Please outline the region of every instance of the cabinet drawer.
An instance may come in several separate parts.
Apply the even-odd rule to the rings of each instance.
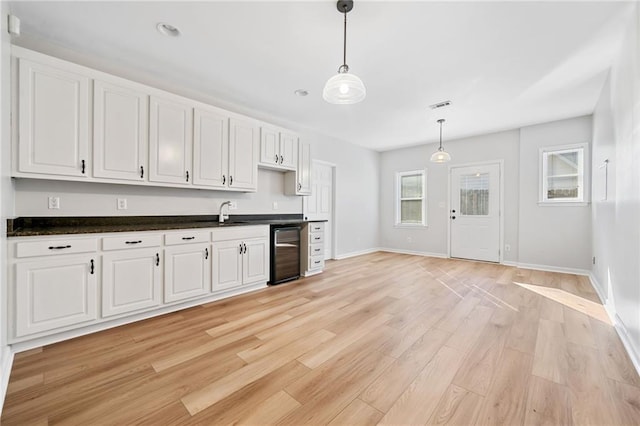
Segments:
[[[324,232],[324,223],[322,222],[314,222],[316,223],[311,223],[309,224],[309,228],[310,232],[314,233],[319,232]]]
[[[76,253],[96,252],[97,248],[97,238],[87,238],[85,239],[58,239],[34,241],[25,241],[16,243],[16,257],[20,258],[24,257],[43,256]]]
[[[116,250],[129,248],[152,247],[161,246],[161,235],[156,234],[154,235],[137,235],[133,235],[113,237],[106,237],[102,239],[102,250]]]
[[[323,243],[324,241],[324,234],[322,233],[310,233],[310,235],[309,240],[310,244]]]
[[[322,256],[312,256],[309,258],[309,262],[308,269],[311,270],[321,269],[324,268],[324,257]]]
[[[165,245],[173,245],[193,243],[208,242],[210,241],[210,232],[206,231],[184,231],[184,232],[165,234]]]
[[[310,251],[309,249],[310,256],[320,256],[324,255],[324,244],[311,244],[310,247]]]

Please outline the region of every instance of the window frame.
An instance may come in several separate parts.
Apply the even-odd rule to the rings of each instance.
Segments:
[[[394,227],[411,228],[427,228],[427,169],[419,169],[410,171],[396,172],[395,175],[395,220]],[[401,202],[408,200],[422,200],[422,223],[403,223],[401,217]],[[417,198],[401,198],[402,193],[401,188],[402,177],[409,176],[413,176],[415,175],[420,175],[422,179],[422,196]]]
[[[539,189],[538,204],[545,206],[583,206],[588,204],[590,200],[589,179],[590,175],[589,146],[588,142],[579,144],[561,145],[543,147],[539,149]],[[582,161],[578,165],[578,197],[574,198],[562,198],[552,199],[548,198],[548,186],[547,159],[550,154],[556,154],[569,152],[582,150]]]

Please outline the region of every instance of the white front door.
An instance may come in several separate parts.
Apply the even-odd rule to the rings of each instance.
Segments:
[[[317,220],[327,221],[324,228],[325,244],[324,251],[325,255],[325,259],[333,259],[332,242],[332,225],[333,208],[332,204],[333,198],[333,166],[325,163],[313,161],[312,166],[312,186],[311,195],[305,198],[305,216],[309,221]]]
[[[450,186],[451,190],[450,199],[450,257],[496,262],[500,262],[500,164],[494,164],[484,165],[461,167],[454,167],[450,169]]]

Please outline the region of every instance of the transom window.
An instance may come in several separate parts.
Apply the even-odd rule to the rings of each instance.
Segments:
[[[426,226],[426,170],[418,170],[416,171],[400,172],[396,173],[396,225],[403,226]]]
[[[540,202],[545,203],[555,203],[562,202],[579,203],[586,202],[588,193],[585,189],[585,157],[587,153],[586,144],[568,146],[545,148],[541,149],[540,162],[541,175],[540,192]]]

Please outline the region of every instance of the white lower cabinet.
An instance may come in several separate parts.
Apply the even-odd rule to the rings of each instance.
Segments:
[[[269,278],[269,225],[256,225],[187,230],[81,235],[63,235],[52,237],[23,237],[10,240],[8,247],[11,268],[9,292],[10,332],[8,337],[9,343],[27,342],[46,337],[67,338],[87,333],[90,327],[102,328],[150,316],[156,311],[163,313],[217,298],[215,292],[220,293],[219,298],[230,294],[225,290],[234,289],[234,294],[253,289],[266,284]]]
[[[269,277],[269,226],[263,226],[227,228],[213,231],[213,291],[218,291],[255,283],[268,281]]]
[[[102,255],[102,316],[106,317],[148,309],[160,305],[161,301],[162,268],[160,247],[155,248],[120,250]]]
[[[15,335],[19,337],[79,325],[98,318],[97,303],[97,258],[95,254],[41,258],[16,264],[15,295]]]
[[[164,302],[167,303],[184,300],[208,294],[211,290],[211,248],[209,243],[202,243],[198,244],[194,244],[175,246],[165,248],[164,291]]]

